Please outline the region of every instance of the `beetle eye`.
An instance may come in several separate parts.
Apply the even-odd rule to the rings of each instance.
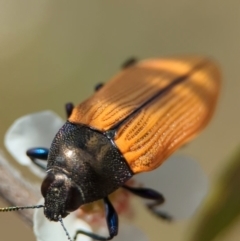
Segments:
[[[78,188],[77,188],[73,186],[72,186],[69,191],[66,205],[66,211],[69,212],[75,211],[82,203],[81,193],[79,192]]]
[[[47,191],[52,182],[55,180],[54,174],[50,173],[48,173],[43,182],[41,188],[41,192],[44,198],[46,197]]]

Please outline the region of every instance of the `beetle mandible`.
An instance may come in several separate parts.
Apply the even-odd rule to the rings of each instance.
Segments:
[[[150,171],[158,167],[175,151],[194,137],[206,126],[214,112],[219,93],[221,76],[217,65],[207,58],[199,56],[185,56],[172,58],[152,59],[137,62],[134,58],[124,63],[122,71],[105,85],[97,85],[95,94],[76,107],[71,104],[66,105],[68,120],[58,132],[55,137],[49,150],[44,148],[34,148],[27,151],[27,154],[37,166],[36,159],[47,160],[47,175],[42,184],[41,191],[45,201],[44,206],[44,214],[50,221],[60,221],[70,213],[84,204],[103,199],[105,204],[106,217],[109,233],[109,237],[103,237],[97,234],[85,232],[81,230],[77,231],[74,240],[81,233],[98,240],[109,240],[118,234],[118,216],[107,195],[121,187],[141,197],[155,200],[155,202],[147,207],[161,218],[172,219],[170,215],[155,211],[155,206],[164,202],[164,197],[159,193],[149,188],[133,188],[124,184],[137,173]]]

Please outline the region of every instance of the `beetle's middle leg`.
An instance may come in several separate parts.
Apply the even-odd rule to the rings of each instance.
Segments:
[[[118,216],[114,208],[108,198],[109,197],[105,197],[104,199],[104,203],[106,216],[106,220],[109,232],[109,237],[105,237],[89,232],[81,230],[78,230],[75,235],[73,240],[75,241],[77,238],[78,234],[83,234],[90,237],[95,240],[105,241],[106,240],[110,240],[115,236],[118,234]]]
[[[164,203],[165,201],[165,200],[162,194],[152,189],[148,188],[136,188],[123,185],[122,187],[127,190],[136,195],[142,198],[148,199],[150,200],[154,200],[154,202],[149,204],[146,204],[147,208],[154,214],[160,218],[165,220],[168,221],[172,221],[172,216],[164,212],[157,210],[156,211],[156,207]]]
[[[137,63],[137,59],[133,57],[130,57],[132,58],[128,58],[122,65],[121,68],[124,69],[125,69]],[[95,87],[95,91],[97,91],[101,89],[104,85],[103,83],[98,83]]]
[[[125,69],[131,66],[132,66],[138,62],[136,58],[134,57],[130,57],[132,58],[128,58],[122,65],[122,69]]]

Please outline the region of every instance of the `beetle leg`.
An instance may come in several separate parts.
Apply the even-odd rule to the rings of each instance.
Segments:
[[[26,153],[28,157],[32,160],[34,164],[41,168],[41,169],[46,170],[46,166],[37,161],[37,159],[46,161],[48,157],[49,149],[40,147],[36,147],[38,148],[32,148],[28,150],[27,151]]]
[[[128,68],[129,67],[137,63],[137,59],[133,57],[132,57],[128,59],[122,64],[122,69]]]
[[[106,240],[110,240],[115,236],[118,234],[118,216],[114,208],[108,198],[109,197],[105,197],[104,200],[105,209],[106,215],[106,219],[109,232],[109,237],[103,237],[97,234],[91,233],[92,232],[87,232],[82,230],[78,230],[75,235],[73,240],[75,241],[77,239],[77,235],[79,234],[83,234],[95,240],[105,241]]]
[[[103,83],[98,83],[95,87],[95,91],[97,91],[101,89],[104,85]]]
[[[128,59],[122,64],[121,68],[124,69],[135,64],[136,62],[137,64],[137,59],[133,57]],[[98,83],[95,87],[95,91],[97,91],[102,88],[104,84],[102,83]]]
[[[71,103],[67,103],[65,106],[66,114],[68,119],[71,115],[72,113],[72,111],[74,107],[73,103],[69,102]]]
[[[123,188],[138,196],[142,198],[153,200],[156,201],[150,204],[146,204],[147,208],[153,213],[159,217],[165,220],[170,221],[172,220],[172,216],[171,216],[168,214],[161,211],[154,209],[158,206],[164,203],[165,201],[165,200],[162,194],[152,189],[148,188],[137,188],[131,187],[124,185]]]

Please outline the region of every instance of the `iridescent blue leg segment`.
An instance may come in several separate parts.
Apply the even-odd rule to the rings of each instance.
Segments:
[[[123,188],[138,196],[142,198],[153,200],[155,200],[156,201],[150,204],[146,204],[147,208],[155,215],[165,220],[170,221],[172,220],[172,216],[168,215],[168,214],[158,210],[156,210],[156,207],[164,203],[165,200],[162,194],[152,189],[146,188],[137,188],[131,187],[124,185]]]
[[[38,147],[36,148],[32,148],[28,150],[27,151],[26,153],[28,157],[32,160],[34,164],[41,168],[41,169],[46,170],[46,166],[37,161],[38,158],[38,160],[42,160],[46,161],[48,157],[49,149],[47,148]]]
[[[115,236],[118,234],[118,216],[114,208],[111,203],[107,197],[104,198],[104,203],[106,216],[106,220],[109,232],[109,237],[103,237],[99,235],[89,232],[84,231],[82,230],[78,230],[75,235],[73,240],[75,241],[77,238],[78,234],[83,234],[90,237],[95,240],[105,241],[106,240],[110,240]]]

